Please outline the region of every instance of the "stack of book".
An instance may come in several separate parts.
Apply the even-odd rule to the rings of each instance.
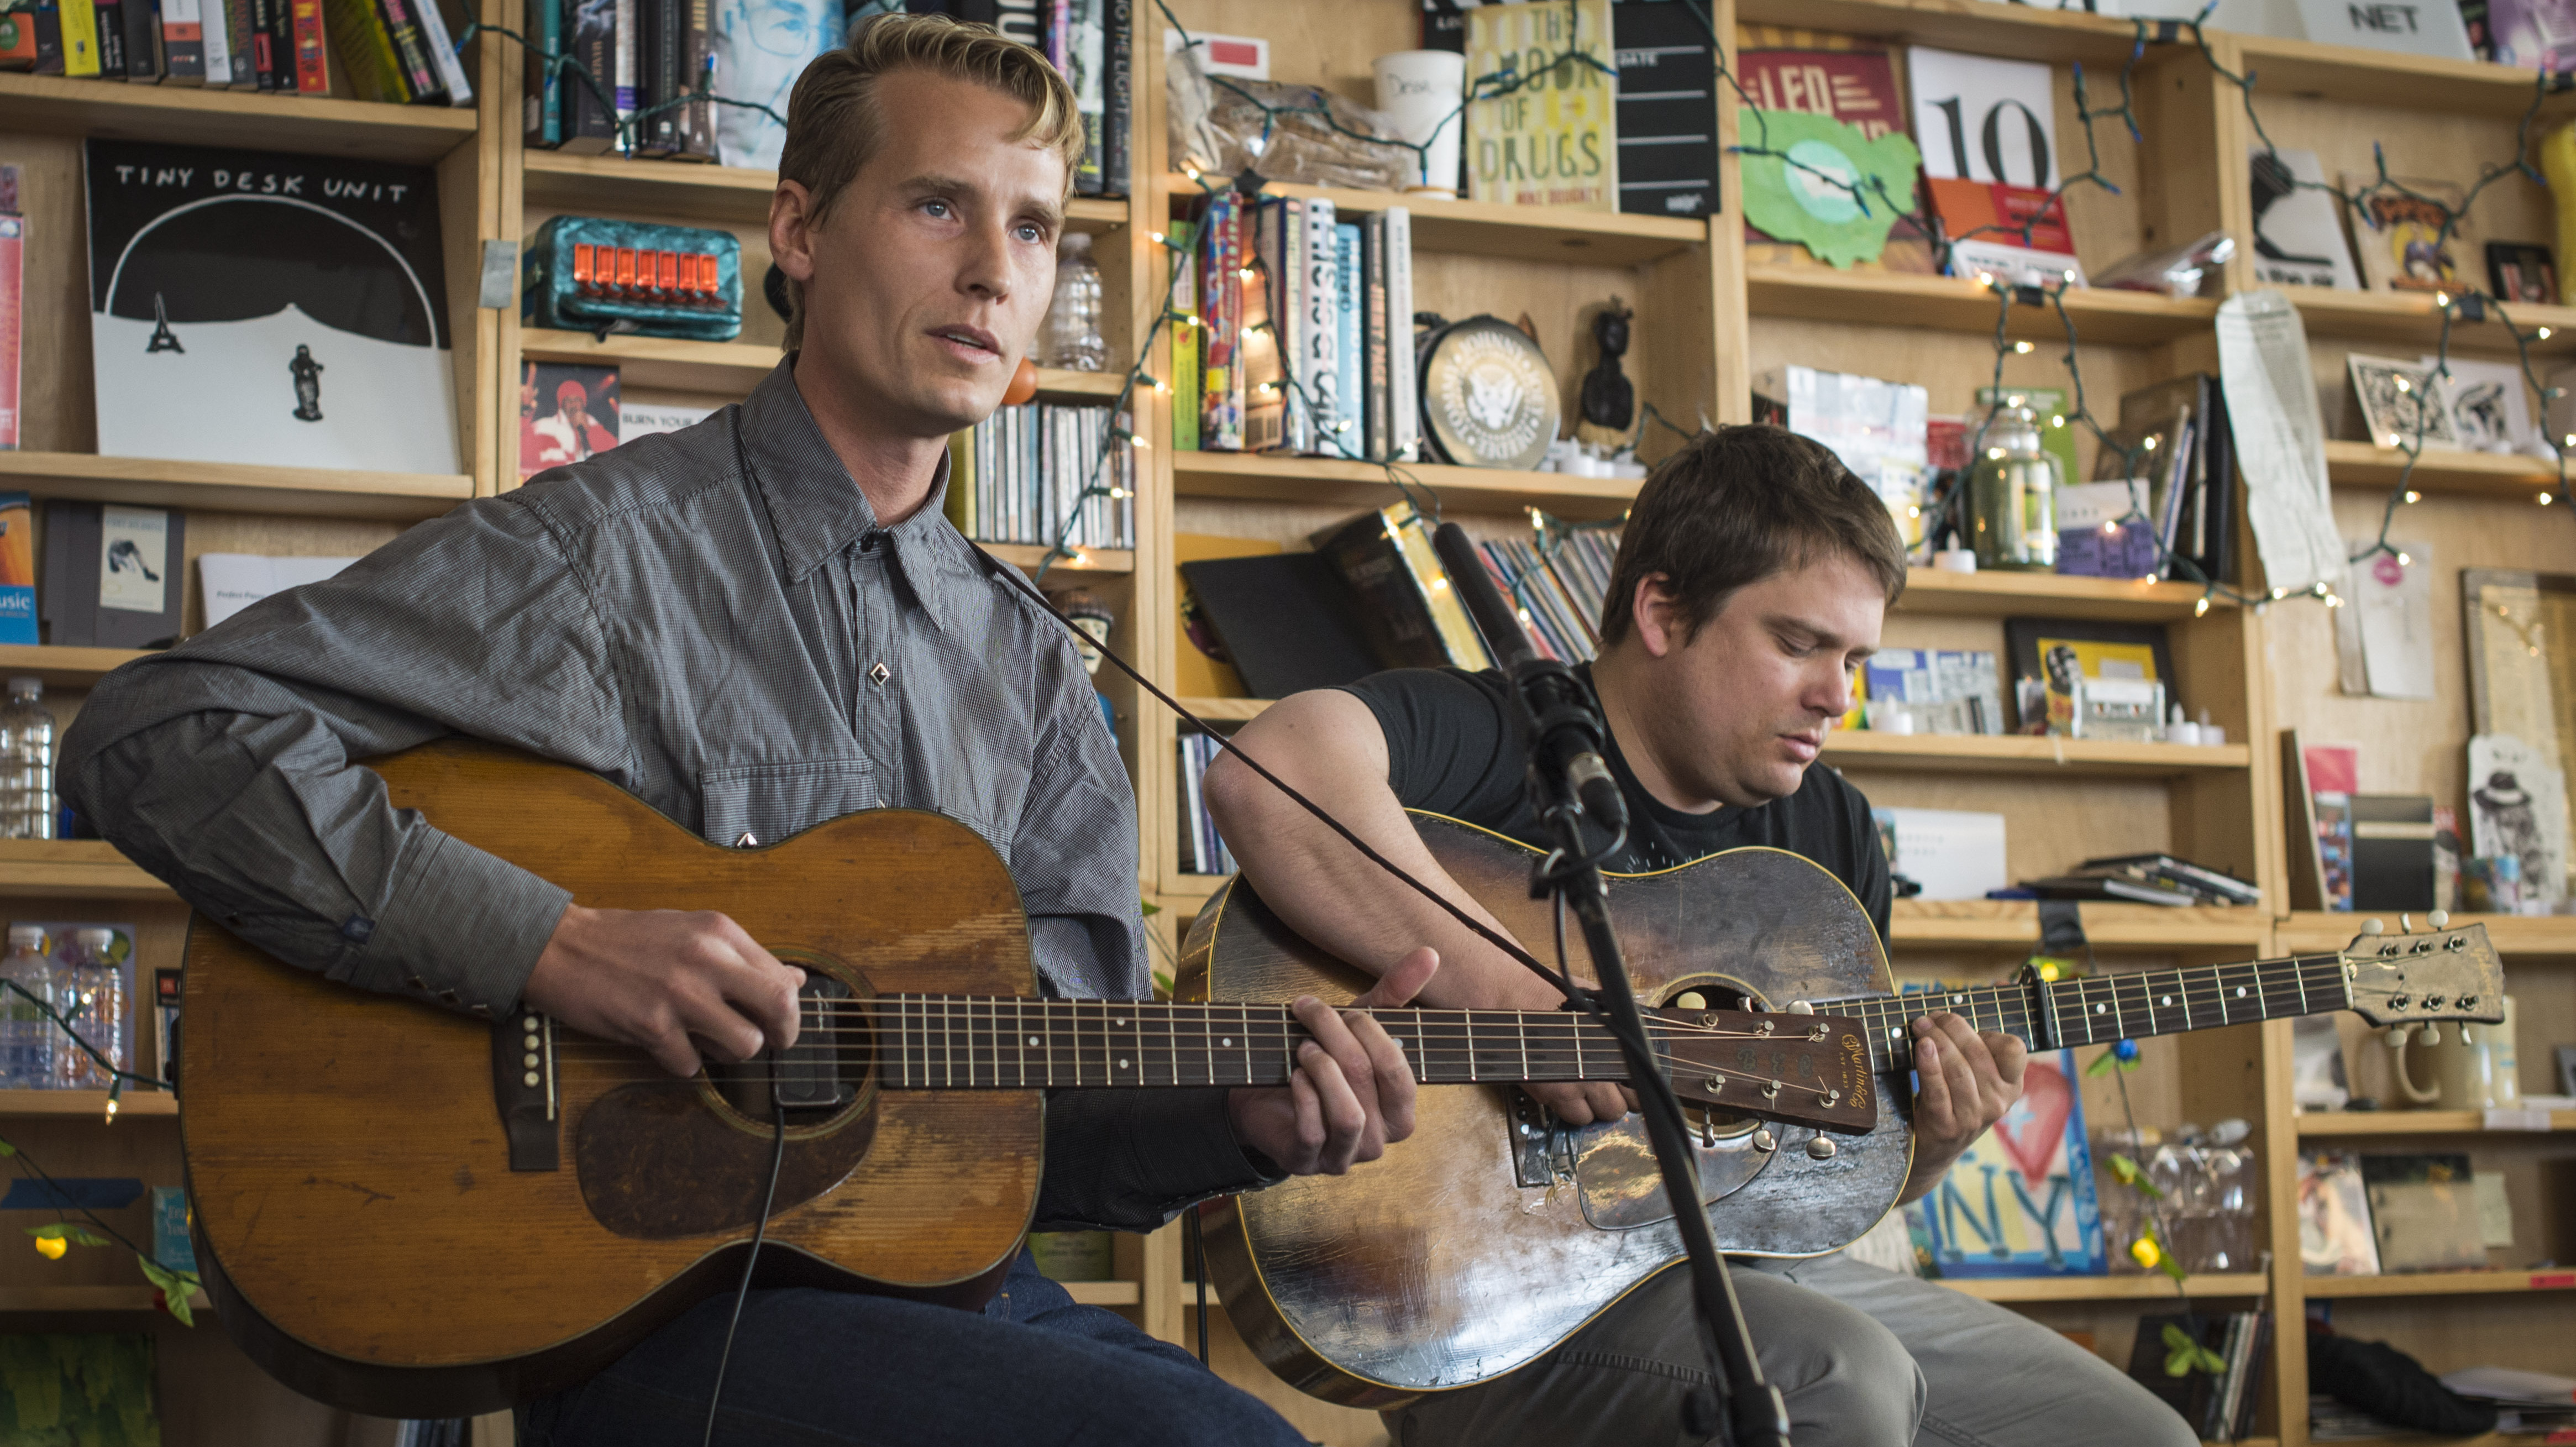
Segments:
[[[346,69],[351,87],[363,100],[470,107],[475,97],[437,0],[49,0],[39,5],[11,6],[27,18],[16,30],[16,43],[0,53],[0,69],[141,83],[240,89],[299,96],[328,96],[332,93],[331,55]]]
[[[1507,540],[1479,544],[1496,585],[1515,603],[1533,646],[1546,657],[1571,664],[1591,660],[1597,653],[1604,596],[1621,534],[1597,529],[1566,533],[1543,553],[1540,542]]]
[[[971,430],[953,435],[947,513],[962,534],[982,542],[1053,544],[1060,536],[1073,547],[1133,548],[1134,456],[1131,448],[1110,438],[1111,410],[1103,405],[1071,406],[1033,403],[1002,407]],[[1116,495],[1080,498],[1086,487],[1095,482]],[[1064,531],[1069,515],[1075,519],[1070,534]]]
[[[1189,318],[1174,335],[1174,446],[1179,450],[1274,451],[1371,461],[1413,460],[1419,449],[1419,396],[1413,345],[1413,270],[1409,211],[1399,206],[1345,220],[1330,199],[1263,198],[1252,202],[1229,190],[1205,197],[1191,222],[1176,226],[1172,307]]]
[[[2214,906],[2253,906],[2262,902],[2262,890],[2250,883],[2162,852],[2087,859],[2073,872],[2073,876],[2103,880],[2106,885],[2127,884],[2183,896],[2177,903]]]
[[[567,54],[597,81],[531,63],[525,70],[523,125],[525,144],[535,148],[711,163],[720,160],[715,105],[685,97],[716,92],[715,75],[760,75],[775,67],[757,60],[731,64],[732,47],[775,43],[763,32],[780,24],[760,18],[720,19],[712,0],[530,0],[526,21],[529,41],[539,52]],[[1125,195],[1129,166],[1132,0],[1057,0],[1052,4],[987,0],[980,5],[913,3],[911,10],[938,9],[997,26],[1003,34],[1043,51],[1073,87],[1086,133],[1086,151],[1076,164],[1075,193]],[[788,97],[783,89],[770,103],[783,113]]]
[[[1178,741],[1179,767],[1182,798],[1180,840],[1180,869],[1189,874],[1226,875],[1236,872],[1237,866],[1205,805],[1203,786],[1205,773],[1221,751],[1221,742],[1213,736],[1195,732],[1182,735]]]
[[[2190,1314],[2141,1316],[2129,1368],[2132,1377],[2174,1407],[2206,1442],[2243,1441],[2252,1431],[2260,1398],[2273,1323],[2269,1313],[2248,1311],[2213,1317]],[[2195,1370],[2179,1376],[2168,1375],[2164,1366],[2172,1349],[2164,1335],[2167,1327],[2178,1328],[2221,1359],[2225,1368],[2217,1373]]]

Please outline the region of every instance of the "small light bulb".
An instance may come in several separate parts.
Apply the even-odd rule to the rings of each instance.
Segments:
[[[1517,620],[1527,626],[1533,622],[1532,616],[1527,609],[1520,609],[1516,611]]]
[[[2421,492],[2410,489],[2404,494],[2404,503],[2413,504],[2421,501]]]
[[[119,1108],[119,1102],[112,1094],[105,1104],[105,1123],[112,1123],[118,1114]]]
[[[2160,439],[2154,435],[2150,435],[2143,440],[2142,444],[2143,450],[2152,451],[2156,449]]]
[[[2009,394],[2006,399],[2007,406],[2020,407],[2025,403],[2025,397],[2021,394]]]
[[[2159,581],[2157,575],[2152,573],[2141,576],[2140,580],[2142,584],[2152,584]]]
[[[2310,591],[2316,596],[2322,598],[2330,596],[2329,585],[2323,582],[2313,584]]]
[[[1909,504],[1908,511],[1908,518],[1918,518],[1921,514],[1921,507]]]
[[[2396,560],[2401,568],[2411,566],[2411,557],[2408,553],[2401,551],[2396,554]]]
[[[2195,602],[2194,617],[2205,617],[2209,610],[2210,602],[2208,596],[2204,596]]]
[[[1239,269],[1239,276],[1241,280],[1250,281],[1255,279],[1255,272],[1253,268],[1247,266]]]
[[[2536,336],[2538,340],[2548,340],[2552,334],[2553,328],[2546,326],[2542,326],[2537,329]]]
[[[2402,394],[2410,391],[2411,387],[2409,379],[2401,375],[2396,378],[2394,382],[2395,390]]]
[[[2552,494],[2547,492],[2543,492],[2538,495],[2538,503],[2542,506],[2547,506],[2551,504],[2553,500]]]
[[[2400,434],[2392,432],[2385,439],[2383,446],[2393,449],[2401,447],[2402,443],[2402,438]]]
[[[1139,451],[1150,450],[1150,444],[1143,436],[1131,436],[1130,441],[1134,448]]]
[[[1068,564],[1075,567],[1084,567],[1089,565],[1090,561],[1087,555],[1078,549],[1068,550],[1067,557]]]
[[[2013,350],[2017,354],[2028,354],[2033,351],[2033,344],[2026,340],[2014,342]]]
[[[1167,240],[1166,234],[1159,230],[1149,232],[1150,239],[1157,244],[1166,244]]]
[[[1192,182],[1199,182],[1202,178],[1202,172],[1194,166],[1185,166],[1185,173]]]
[[[1125,488],[1114,486],[1109,489],[1109,497],[1113,500],[1122,500],[1131,495]]]
[[[2115,521],[2109,521],[2102,524],[2102,531],[2105,536],[2115,536],[2119,530],[2119,524]]]
[[[2052,428],[2063,428],[2066,424],[2066,417],[2062,414],[2056,414],[2052,416],[2050,424]]]
[[[2270,597],[2274,600],[2280,600],[2287,596],[2287,588],[2277,587],[2271,590]]]
[[[2342,600],[2337,596],[2331,593],[2325,593],[2322,600],[2329,609],[2342,607]]]
[[[1446,590],[1449,586],[1449,581],[1445,576],[1433,579],[1433,587],[1435,591]]]
[[[1998,447],[1993,447],[1988,450],[1988,458],[1999,460],[2006,455],[2005,449]]]
[[[2447,308],[2450,304],[2450,299],[2445,291],[2436,291],[2434,298],[2438,307]]]
[[[1980,271],[1977,275],[1976,280],[1981,287],[1990,287],[1993,283],[1993,277],[1990,272]]]
[[[1168,395],[1170,391],[1168,384],[1158,378],[1153,382],[1153,390],[1159,395]]]
[[[2077,272],[2071,268],[2063,271],[2062,275],[2065,282],[2070,285],[2075,283],[2077,279]]]

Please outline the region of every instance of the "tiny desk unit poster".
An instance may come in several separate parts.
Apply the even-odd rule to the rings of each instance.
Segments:
[[[429,168],[335,158],[91,139],[86,148],[98,448],[105,455],[452,475],[461,470],[434,174]]]
[[[1922,1205],[1932,1263],[1944,1277],[2015,1277],[2104,1274],[2107,1262],[2073,1050],[2031,1056],[2021,1099],[1957,1161]]]

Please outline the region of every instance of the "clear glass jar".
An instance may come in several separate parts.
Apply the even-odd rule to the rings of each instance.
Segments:
[[[1969,535],[1979,569],[2054,571],[2058,541],[2054,513],[2055,493],[2064,480],[2057,459],[2043,449],[2033,414],[2026,408],[2000,409],[1986,430],[1983,454],[1976,461],[1969,480]]]
[[[42,702],[43,680],[27,675],[8,679],[8,700],[0,710],[0,839],[55,839],[57,820],[52,774],[55,736],[55,718]]]
[[[1103,282],[1091,255],[1091,235],[1081,232],[1068,232],[1062,237],[1052,300],[1043,324],[1036,360],[1043,367],[1088,372],[1106,371],[1109,366],[1108,349],[1102,335]]]

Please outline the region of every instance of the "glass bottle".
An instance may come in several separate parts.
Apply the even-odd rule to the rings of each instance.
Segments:
[[[2242,1118],[2221,1119],[2212,1129],[2207,1155],[2212,1183],[2212,1221],[2202,1260],[2191,1269],[2210,1272],[2248,1272],[2256,1269],[2257,1159],[2251,1147],[2244,1144],[2251,1130]]]
[[[53,1083],[55,1029],[31,995],[49,1003],[53,964],[45,952],[45,935],[37,925],[10,925],[7,932],[7,957],[0,961],[0,978],[24,991],[0,989],[0,1089],[49,1089]]]
[[[1104,284],[1091,256],[1091,235],[1071,231],[1062,238],[1052,300],[1044,323],[1037,357],[1040,366],[1097,373],[1109,367],[1108,349],[1100,331]]]
[[[2054,571],[2058,541],[2054,514],[2055,492],[2063,481],[2058,461],[2044,449],[2032,414],[2026,407],[1999,410],[1986,432],[1984,455],[1976,460],[1969,484],[1969,538],[1980,569]]]
[[[125,1051],[126,991],[122,966],[111,958],[115,932],[103,927],[76,928],[54,968],[55,1008],[70,1019],[72,1029],[117,1067],[128,1068]],[[113,1083],[110,1073],[74,1042],[63,1038],[55,1050],[55,1080],[65,1088],[106,1089]]]
[[[32,676],[13,676],[7,681],[8,701],[0,710],[0,839],[51,839],[56,837],[56,808],[52,778],[55,720],[41,701],[43,680]]]

